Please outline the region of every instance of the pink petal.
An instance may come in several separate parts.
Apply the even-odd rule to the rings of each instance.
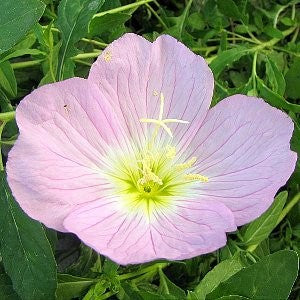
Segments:
[[[63,224],[68,230],[77,234],[82,241],[100,253],[123,265],[141,263],[157,259],[165,259],[172,260],[185,259],[216,250],[226,244],[226,231],[232,231],[236,229],[231,211],[224,204],[213,201],[182,201],[175,200],[170,211],[157,210],[153,213],[152,221],[148,221],[148,216],[139,211],[129,212],[122,205],[122,197],[106,198],[86,204],[69,215]]]
[[[118,125],[117,119],[110,106],[96,86],[83,79],[75,78],[61,82],[44,86],[34,91],[21,102],[17,109],[16,117],[20,132],[20,137],[10,152],[7,167],[8,181],[15,197],[21,206],[28,215],[44,223],[49,227],[63,231],[62,220],[77,204],[98,199],[110,189],[110,185],[103,178],[101,170],[109,163],[102,159],[109,146],[114,146],[115,150],[125,145],[123,129]]]
[[[178,140],[189,131],[191,136],[198,129],[206,114],[209,107],[213,91],[213,75],[203,58],[196,55],[174,38],[165,35],[161,36],[152,44],[140,36],[133,34],[126,34],[108,46],[104,52],[93,65],[88,79],[96,83],[108,95],[115,108],[123,117],[125,123],[129,130],[131,136],[139,135],[144,138],[144,129],[153,130],[153,125],[141,125],[140,118],[158,118],[160,105],[160,93],[163,93],[165,100],[163,119],[174,118],[189,121],[192,125],[180,124],[170,124],[174,134]],[[106,59],[109,54],[110,60]],[[163,138],[167,137],[164,133]]]
[[[194,156],[198,158],[194,171],[208,177],[210,182],[199,184],[197,188],[200,197],[204,199],[208,197],[224,203],[234,214],[237,225],[242,225],[254,219],[263,213],[271,204],[278,189],[284,185],[294,170],[297,157],[295,153],[291,151],[289,142],[293,131],[293,123],[287,115],[265,103],[262,99],[240,95],[235,95],[222,101],[210,110],[195,139],[187,147],[180,150],[184,159]]]

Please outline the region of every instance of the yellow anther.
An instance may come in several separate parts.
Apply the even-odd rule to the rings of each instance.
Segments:
[[[159,95],[158,91],[154,90],[153,92],[153,96],[158,96]]]
[[[189,174],[185,174],[184,176],[185,180],[193,181],[198,180],[196,181],[207,182],[209,181],[208,177],[198,174],[191,173]]]
[[[166,155],[167,159],[173,159],[176,155],[176,148],[169,145],[166,147]]]
[[[175,165],[177,171],[178,170],[180,171],[185,170],[192,167],[196,161],[197,159],[196,157],[192,157],[190,160],[184,163]]]
[[[143,176],[139,179],[137,183],[142,186],[146,185],[151,182],[155,183],[159,185],[162,185],[163,183],[160,177],[153,173],[152,170],[151,166],[153,159],[148,153],[142,160],[141,163],[142,163],[142,167],[141,172]]]
[[[111,61],[112,57],[112,53],[110,51],[106,51],[103,56],[104,60],[107,62]]]

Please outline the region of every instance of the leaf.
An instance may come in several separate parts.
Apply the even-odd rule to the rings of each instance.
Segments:
[[[268,88],[262,80],[258,77],[256,77],[257,82],[257,86],[260,93],[260,96],[266,100],[269,104],[280,109],[284,109],[293,111],[294,112],[299,113],[300,111],[300,105],[290,103],[287,101],[282,97],[274,92],[269,88]]]
[[[221,72],[230,64],[240,59],[241,57],[250,53],[250,49],[246,47],[242,46],[238,46],[232,49],[228,50],[227,50],[218,55],[210,64],[210,66],[214,74],[215,78],[216,79],[217,79]]]
[[[284,206],[287,199],[288,193],[285,191],[277,195],[273,203],[269,209],[257,219],[246,226],[246,229],[242,237],[243,243],[244,245],[248,246],[252,245],[256,245],[265,240],[276,226],[279,216]]]
[[[194,292],[199,299],[205,299],[205,297],[215,289],[222,283],[239,271],[244,267],[244,265],[241,260],[238,253],[231,258],[223,261],[217,265],[209,272],[205,276],[202,280],[196,287]]]
[[[4,61],[6,61],[13,58],[19,57],[25,55],[41,55],[45,56],[45,52],[41,51],[37,49],[20,49],[18,50],[11,52],[13,53],[8,54],[2,58],[0,59],[0,63]]]
[[[41,224],[29,218],[20,208],[12,196],[5,177],[5,173],[1,171],[0,176],[1,184],[0,197],[1,205],[0,216],[0,250],[6,272],[10,277],[13,283],[14,288],[23,300],[31,300],[35,299],[44,300],[51,300],[55,298],[56,282],[56,265],[51,248]]]
[[[281,39],[285,36],[283,34],[279,29],[275,28],[270,24],[268,25],[264,28],[264,33],[265,33],[269,36],[273,38],[276,38]]]
[[[17,84],[13,69],[8,61],[7,61],[0,63],[0,85],[10,98],[11,97],[15,97],[17,94]]]
[[[284,94],[286,85],[285,80],[282,74],[279,70],[275,63],[269,58],[267,56],[266,61],[266,73],[268,80],[269,80],[273,91],[281,96],[285,95]]]
[[[12,47],[20,40],[25,36],[28,31],[32,28],[34,24],[38,22],[43,13],[45,8],[45,4],[38,0],[0,0],[0,10],[1,14],[0,25],[0,54],[6,51]]]
[[[241,270],[224,282],[219,285],[220,286],[207,296],[207,299],[217,299],[221,297],[233,295],[248,298],[252,300],[270,299],[277,300],[287,299],[298,273],[298,257],[296,252],[288,250],[282,250],[265,257],[254,264]]]
[[[20,299],[14,290],[13,291],[12,283],[9,277],[5,272],[4,268],[3,267],[1,263],[0,266],[0,299],[3,300],[18,300]]]
[[[185,299],[186,297],[184,290],[177,286],[167,278],[167,277],[163,272],[161,268],[159,268],[160,284],[158,291],[158,292],[164,296],[165,295],[170,295],[175,297],[175,299]]]
[[[236,4],[235,1],[231,0],[218,0],[217,2],[218,8],[220,12],[228,17],[238,20],[242,20],[244,22],[246,21],[246,17],[242,14],[240,10]]]
[[[84,293],[90,286],[96,282],[94,279],[79,277],[74,276],[67,274],[58,274],[58,281],[59,281],[57,289],[57,300],[67,300],[72,299],[77,297],[81,297]]]
[[[294,61],[287,73],[286,73],[285,77],[287,86],[286,91],[286,96],[292,99],[300,99],[300,83],[299,85],[300,79],[300,59],[298,56]]]
[[[130,14],[122,13],[116,13],[114,14],[107,14],[97,17],[93,18],[89,26],[89,33],[93,36],[95,35],[103,37],[104,33],[105,34],[104,38],[110,34],[111,33],[117,28],[123,28],[123,33],[125,33],[126,29],[124,25],[124,23],[130,19],[131,15]]]
[[[88,25],[92,17],[103,4],[105,0],[62,0],[58,7],[58,16],[56,24],[58,28],[62,34],[62,45],[60,50],[58,70],[58,79],[61,80],[70,77],[74,77],[74,64],[70,58],[77,54],[78,50],[76,48],[74,44],[80,40],[86,34],[88,29]]]

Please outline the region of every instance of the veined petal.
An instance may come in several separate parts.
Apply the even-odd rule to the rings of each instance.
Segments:
[[[26,213],[50,227],[59,230],[64,231],[62,224],[63,219],[77,204],[95,200],[105,193],[109,193],[110,184],[103,179],[102,169],[109,167],[110,162],[103,158],[110,146],[116,149],[126,146],[124,130],[120,126],[117,118],[109,104],[95,85],[83,79],[76,78],[44,86],[34,91],[21,102],[17,109],[16,116],[18,126],[21,134],[9,155],[7,166],[8,181],[14,195]]]
[[[236,229],[231,211],[224,204],[213,201],[190,201],[178,200],[171,204],[171,209],[153,211],[153,217],[150,222],[146,215],[139,210],[129,213],[122,205],[123,198],[118,197],[113,198],[106,198],[84,205],[73,212],[66,218],[64,225],[68,230],[77,234],[86,244],[115,261],[123,265],[141,263],[157,259],[167,259],[171,260],[186,259],[194,256],[213,251],[226,244],[226,231],[232,231]]]
[[[188,158],[196,155],[198,159],[194,166],[195,172],[205,175],[210,180],[195,189],[197,194],[204,199],[208,197],[222,202],[233,211],[237,225],[242,225],[254,219],[263,213],[271,204],[278,189],[284,185],[294,170],[297,157],[295,153],[290,150],[289,144],[293,129],[293,124],[290,118],[281,111],[270,106],[261,99],[240,95],[236,95],[223,100],[213,108],[209,112],[194,140],[188,146],[188,150],[180,152]]]
[[[179,142],[182,136],[188,134],[192,137],[205,117],[210,104],[213,91],[213,75],[203,58],[195,54],[182,44],[172,37],[164,35],[152,43],[135,34],[126,34],[108,46],[93,65],[88,79],[97,84],[108,95],[111,102],[122,117],[132,136],[138,135],[142,141],[146,135],[153,131],[153,124],[141,124],[140,120],[145,118],[154,119],[160,115],[161,94],[164,98],[164,107],[163,118],[189,121],[190,125],[176,123],[168,124]],[[169,135],[162,131],[159,138],[161,140],[169,139]]]

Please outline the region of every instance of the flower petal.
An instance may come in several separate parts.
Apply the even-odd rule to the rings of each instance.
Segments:
[[[239,95],[235,95],[222,101],[210,110],[195,139],[188,145],[180,150],[185,160],[196,155],[198,159],[193,171],[209,178],[207,183],[197,184],[197,194],[205,199],[209,197],[223,203],[233,211],[237,225],[244,224],[254,219],[263,213],[271,204],[278,189],[284,185],[294,170],[297,155],[289,149],[289,143],[293,130],[293,124],[290,118],[281,111],[270,106],[261,99]]]
[[[211,99],[213,91],[213,75],[203,58],[195,54],[182,44],[170,36],[162,35],[152,44],[140,36],[133,34],[125,34],[123,37],[110,44],[94,64],[90,72],[89,78],[108,94],[116,110],[121,110],[125,124],[129,127],[130,133],[133,137],[136,133],[144,138],[145,128],[153,133],[153,124],[141,124],[139,119],[146,118],[158,119],[161,101],[160,96],[162,92],[165,100],[163,119],[178,119],[189,121],[190,125],[174,123],[168,124],[178,140],[189,131],[191,136],[198,129],[206,115]],[[169,138],[167,134],[162,134],[161,139]]]
[[[101,171],[109,162],[104,160],[103,156],[107,151],[108,145],[117,148],[124,147],[124,133],[109,104],[96,86],[83,79],[76,78],[44,86],[36,90],[24,99],[17,108],[16,119],[21,134],[9,155],[7,166],[8,181],[14,195],[25,212],[33,218],[43,222],[48,226],[63,231],[62,220],[78,203],[95,200],[109,190],[110,186],[103,178]]]
[[[150,222],[147,215],[139,211],[128,213],[122,206],[122,201],[120,197],[102,199],[92,203],[84,204],[65,219],[64,226],[70,231],[76,233],[82,241],[100,253],[123,265],[141,263],[157,259],[165,259],[172,260],[185,259],[213,251],[226,244],[226,232],[235,230],[234,218],[230,210],[224,205],[215,201],[177,201],[173,203],[173,210],[165,211],[158,210],[154,212]]]

